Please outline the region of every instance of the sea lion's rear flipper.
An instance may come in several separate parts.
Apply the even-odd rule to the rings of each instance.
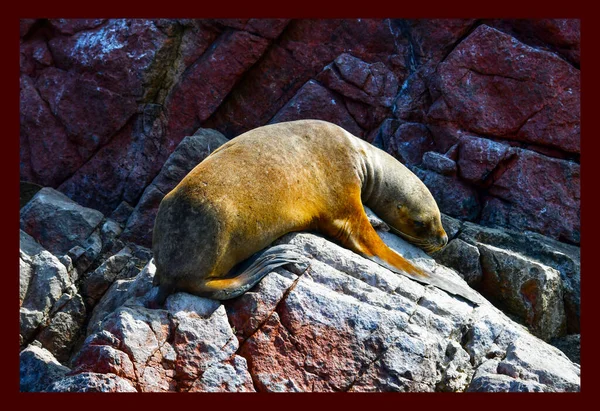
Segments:
[[[281,244],[256,253],[233,269],[226,278],[208,279],[203,285],[208,297],[213,299],[224,300],[234,298],[242,294],[250,289],[264,277],[278,267],[291,263],[297,263],[301,264],[306,262],[306,258],[297,252],[293,251],[295,247],[288,244]]]

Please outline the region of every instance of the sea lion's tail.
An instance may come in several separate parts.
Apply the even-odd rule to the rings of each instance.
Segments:
[[[432,285],[451,294],[460,296],[477,305],[481,305],[485,302],[484,298],[466,284],[461,284],[456,282],[445,276],[440,275],[434,271],[426,271],[420,268],[417,269],[418,274],[402,271],[392,266],[376,256],[366,256],[367,258],[388,269],[393,272],[410,278],[420,283]]]
[[[251,288],[265,276],[278,267],[292,263],[304,264],[307,258],[295,251],[295,247],[288,244],[281,244],[256,253],[233,269],[226,278],[209,280],[202,286],[210,290],[210,294],[209,298],[224,300],[234,298],[242,294]]]

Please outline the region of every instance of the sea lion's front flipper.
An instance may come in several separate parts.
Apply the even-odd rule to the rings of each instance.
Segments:
[[[482,304],[485,300],[466,284],[460,284],[447,277],[434,272],[427,271],[415,265],[387,246],[372,227],[366,215],[363,216],[345,219],[334,237],[346,247],[371,260],[395,273],[405,276],[421,283],[432,285],[451,294],[460,296],[476,304]]]
[[[302,264],[306,262],[306,257],[294,251],[294,246],[287,244],[281,244],[256,253],[233,269],[226,278],[220,278],[208,279],[201,285],[207,297],[220,300],[224,300],[234,298],[242,294],[251,288],[265,276],[271,272],[276,268],[291,263],[295,263]]]
[[[371,260],[395,273],[403,275],[416,281],[425,284],[432,285],[451,294],[460,296],[478,305],[482,304],[484,301],[482,297],[467,285],[463,285],[455,282],[450,279],[435,272],[427,271],[417,268],[420,272],[420,274],[415,274],[400,270],[379,257],[375,255],[371,256],[365,255],[363,256]],[[412,265],[408,260],[404,260],[408,263]],[[400,259],[404,257],[398,255]],[[391,248],[390,252],[394,252]]]

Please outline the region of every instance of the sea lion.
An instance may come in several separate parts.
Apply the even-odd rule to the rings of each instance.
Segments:
[[[457,294],[477,303],[480,297],[469,288],[452,282],[417,267],[387,246],[372,227],[364,210],[363,204],[369,207],[397,234],[429,252],[443,247],[447,242],[447,236],[442,226],[438,207],[427,187],[407,168],[387,153],[354,136],[339,126],[321,120],[299,120],[260,127],[247,132],[222,145],[193,169],[160,203],[153,232],[153,249],[156,269],[154,284],[159,286],[154,301],[159,305],[169,293],[180,291],[221,300],[236,297],[252,287],[274,268],[289,262],[299,261],[291,246],[278,246],[259,252],[284,234],[295,231],[311,230],[321,232],[347,248],[396,272],[426,284],[432,284],[453,294]]]

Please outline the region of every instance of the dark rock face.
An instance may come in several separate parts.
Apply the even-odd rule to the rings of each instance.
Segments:
[[[200,127],[217,129],[229,139],[263,124],[306,118],[329,120],[384,149],[410,167],[418,166],[425,181],[440,201],[443,213],[483,224],[537,232],[573,244],[580,244],[579,171],[580,138],[579,21],[574,19],[498,20],[450,19],[397,20],[393,19],[223,19],[205,20],[183,19],[60,19],[40,20],[22,19],[21,24],[21,180],[56,188],[81,204],[110,215],[123,203],[140,210],[132,216],[139,221],[141,210],[153,210],[161,197],[151,183],[180,142]],[[128,238],[147,242],[149,222],[132,224],[146,229],[127,228]]]

